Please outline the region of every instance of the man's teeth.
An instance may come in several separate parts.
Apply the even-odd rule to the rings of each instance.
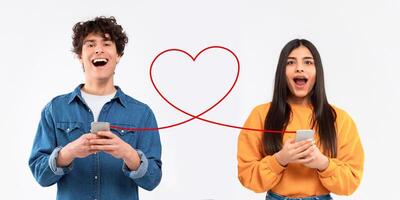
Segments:
[[[108,60],[104,58],[98,58],[93,60],[92,61],[93,65],[97,67],[99,66],[103,66],[107,64]]]
[[[93,61],[94,63],[99,62],[107,62],[107,59],[103,58],[98,58],[100,59],[94,59]]]

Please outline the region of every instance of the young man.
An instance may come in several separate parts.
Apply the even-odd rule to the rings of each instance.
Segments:
[[[123,54],[125,45],[128,39],[121,26],[117,24],[115,18],[97,17],[92,20],[77,23],[73,28],[73,49],[82,64],[85,77],[85,83],[80,85],[71,93],[55,97],[42,111],[41,118],[33,145],[29,165],[34,176],[41,186],[50,186],[57,182],[57,199],[138,199],[138,186],[148,190],[154,189],[159,183],[161,179],[161,145],[158,131],[129,131],[113,129],[94,133],[90,133],[92,121],[108,122],[112,125],[130,128],[156,128],[157,124],[153,113],[148,106],[124,94],[120,88],[114,85],[113,77],[116,66]]]

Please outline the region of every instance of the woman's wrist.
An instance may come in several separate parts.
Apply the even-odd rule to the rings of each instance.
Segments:
[[[320,165],[317,169],[320,171],[323,171],[327,169],[329,165],[329,159],[325,156],[323,156],[321,160],[321,164]]]
[[[284,160],[281,156],[279,152],[278,152],[274,154],[275,157],[278,162],[281,166],[286,167],[288,163],[284,161]]]

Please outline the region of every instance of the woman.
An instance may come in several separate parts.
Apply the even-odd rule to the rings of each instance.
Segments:
[[[291,41],[282,49],[276,71],[273,97],[272,102],[255,107],[248,118],[244,127],[278,131],[289,130],[313,129],[315,132],[313,141],[294,142],[295,134],[287,133],[281,134],[243,130],[240,133],[238,141],[238,174],[240,182],[246,187],[256,192],[264,192],[268,191],[266,200],[289,199],[331,199],[330,192],[340,195],[349,195],[353,193],[360,183],[363,171],[364,155],[362,146],[356,126],[350,116],[344,111],[328,103],[325,91],[323,70],[320,56],[315,46],[310,41],[296,39]]]

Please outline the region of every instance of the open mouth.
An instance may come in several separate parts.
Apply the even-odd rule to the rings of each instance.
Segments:
[[[302,76],[297,76],[299,77],[296,77],[292,80],[294,81],[296,85],[301,86],[302,86],[306,84],[308,80],[307,78]]]
[[[102,58],[96,58],[98,59],[94,59],[93,58],[92,63],[95,67],[101,67],[107,64],[108,63],[108,59]]]

